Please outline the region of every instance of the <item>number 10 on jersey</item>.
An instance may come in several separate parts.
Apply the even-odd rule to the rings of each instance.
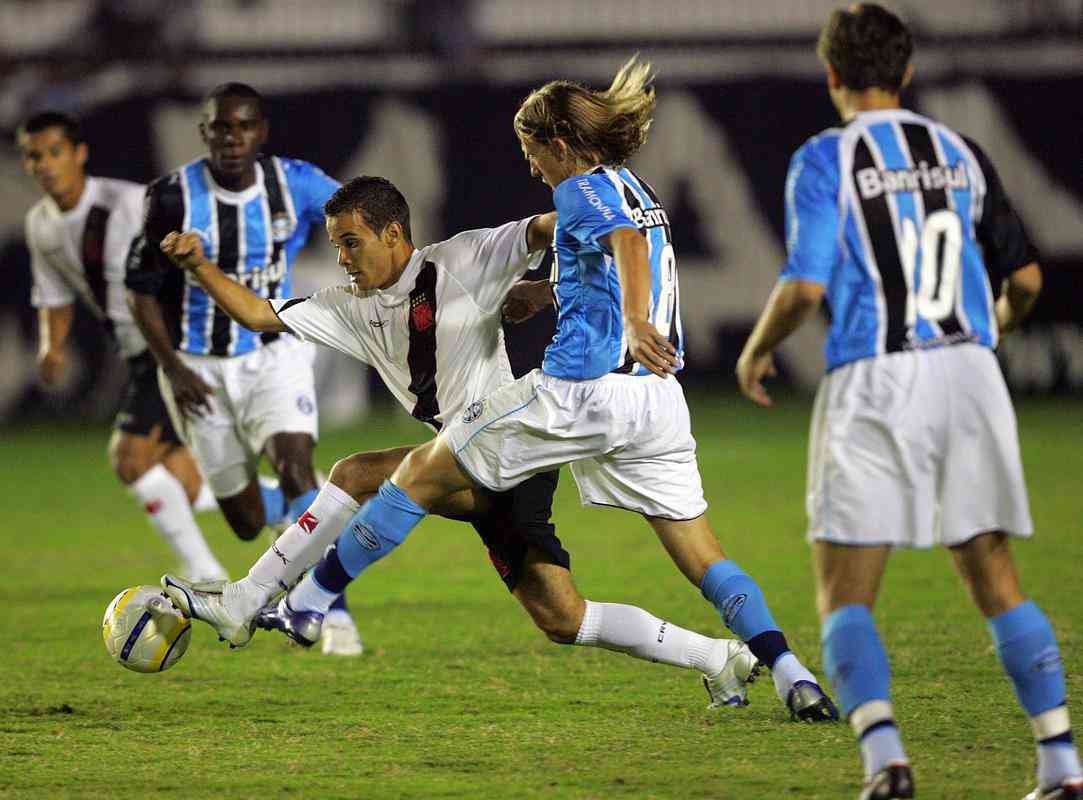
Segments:
[[[962,226],[959,216],[951,210],[941,209],[927,216],[919,237],[915,222],[908,217],[902,220],[899,248],[908,292],[906,308],[906,327],[913,328],[916,324],[918,315],[931,322],[938,322],[950,316],[954,310],[961,268]]]

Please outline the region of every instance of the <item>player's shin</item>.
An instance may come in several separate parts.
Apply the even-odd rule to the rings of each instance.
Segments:
[[[328,481],[306,509],[300,511],[297,519],[252,566],[247,576],[236,584],[237,602],[244,605],[237,609],[248,619],[276,593],[289,587],[309,565],[318,559],[321,552],[343,529],[358,510],[359,505],[348,493]]]
[[[181,563],[180,569],[185,576],[197,580],[211,580],[225,578],[227,573],[210,550],[194,518],[187,494],[178,480],[161,464],[156,464],[129,486],[130,490],[143,506],[152,525],[172,549]]]
[[[1012,680],[1018,700],[1030,718],[1037,745],[1038,761],[1038,780],[1041,787],[1059,786],[1064,780],[1083,775],[1077,750],[1074,744],[1066,702],[1065,680],[1057,641],[1047,618],[1035,603],[1028,601],[987,621],[1004,668]]]
[[[308,610],[326,613],[334,599],[345,591],[347,585],[369,566],[399,546],[427,513],[390,481],[384,481],[377,495],[372,498],[349,520],[334,546],[317,566],[290,592],[289,605],[294,610]]]
[[[709,565],[700,584],[702,595],[715,606],[726,626],[745,642],[759,661],[770,669],[779,696],[785,703],[793,687],[802,682],[816,683],[815,677],[801,664],[790,650],[787,640],[772,616],[762,591],[756,582],[735,563],[729,560],[721,560]]]
[[[622,604],[592,602],[587,599],[584,617],[574,643],[581,646],[594,646],[625,653],[636,658],[698,670],[706,675],[716,672],[721,666],[716,646],[722,642],[682,628],[660,619],[638,607]]]
[[[843,711],[860,743],[867,778],[890,764],[909,763],[894,720],[890,696],[890,669],[886,654],[869,610],[863,605],[848,605],[835,610],[824,622],[822,636],[824,666],[835,689]]]

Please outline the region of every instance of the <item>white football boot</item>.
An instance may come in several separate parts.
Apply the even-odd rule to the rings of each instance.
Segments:
[[[747,686],[753,682],[759,673],[761,664],[744,643],[737,640],[720,640],[724,650],[724,660],[719,670],[711,675],[704,675],[702,679],[711,701],[707,709],[747,705]]]
[[[255,625],[254,620],[243,620],[239,615],[232,612],[225,603],[222,591],[225,581],[216,581],[201,583],[192,582],[170,574],[164,574],[160,582],[165,593],[185,616],[208,623],[215,629],[221,641],[227,641],[232,649],[246,646],[251,638]]]

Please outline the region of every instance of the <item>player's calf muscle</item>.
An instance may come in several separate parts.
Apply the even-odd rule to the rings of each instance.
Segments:
[[[121,481],[126,485],[135,482],[153,466],[162,460],[166,449],[159,442],[148,437],[120,432],[116,432],[109,442],[108,455],[111,467]]]

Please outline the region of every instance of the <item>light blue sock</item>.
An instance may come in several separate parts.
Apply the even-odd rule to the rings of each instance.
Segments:
[[[403,542],[407,536],[428,513],[400,489],[386,479],[381,486],[377,495],[368,500],[347,524],[336,543],[335,550],[342,568],[352,580],[371,564],[384,557]]]
[[[289,501],[286,511],[286,515],[290,521],[296,521],[308,508],[313,502],[318,494],[318,489],[314,488]]]
[[[702,594],[718,611],[725,625],[744,641],[748,642],[763,633],[780,630],[768,608],[762,591],[756,582],[731,560],[721,560],[709,565],[700,584]]]
[[[1031,718],[1065,703],[1066,693],[1062,664],[1056,639],[1048,620],[1038,606],[1029,600],[987,621],[1002,664],[1012,681],[1020,704]]]
[[[858,707],[875,699],[890,703],[890,670],[887,656],[868,608],[862,605],[849,605],[836,609],[824,622],[822,630],[822,647],[824,667],[836,691],[844,715],[848,716]]]
[[[873,775],[890,763],[908,763],[890,704],[890,669],[888,659],[869,609],[862,605],[850,605],[836,609],[824,622],[822,630],[822,647],[824,667],[837,693],[844,715],[848,718],[860,744],[866,777]]]
[[[1062,663],[1056,638],[1046,616],[1034,602],[1027,601],[987,621],[1002,664],[1012,681],[1018,701],[1030,718],[1037,742],[1039,784],[1046,788],[1060,785],[1063,779],[1080,775],[1081,769],[1078,754],[1073,742],[1066,707],[1066,689]]]
[[[259,484],[264,511],[266,524],[274,524],[282,520],[287,512],[287,501],[279,483],[261,478]]]

